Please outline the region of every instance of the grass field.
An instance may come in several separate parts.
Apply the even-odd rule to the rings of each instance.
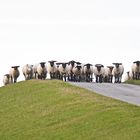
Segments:
[[[137,85],[140,85],[140,80],[129,80],[125,82],[125,83]]]
[[[132,105],[119,101],[99,95],[87,90],[77,87],[75,87],[67,83],[55,80],[33,80],[29,81],[20,82],[15,84],[0,88],[0,140],[140,140],[140,107]]]

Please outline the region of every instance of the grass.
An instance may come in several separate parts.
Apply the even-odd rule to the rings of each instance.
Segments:
[[[3,87],[0,88],[0,140],[138,140],[140,137],[140,107],[102,96],[81,88],[73,86],[67,83],[55,80],[33,80],[21,82]]]
[[[129,80],[125,82],[125,83],[137,85],[140,85],[140,80]]]

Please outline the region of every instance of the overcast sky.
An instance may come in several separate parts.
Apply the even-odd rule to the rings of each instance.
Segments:
[[[1,66],[0,71],[0,86],[2,83],[3,75],[9,72],[10,67],[14,65],[20,65],[20,70],[21,74],[19,80],[23,80],[23,76],[21,70],[22,66],[26,64],[34,64],[43,61],[53,60],[62,61],[76,60],[85,63],[89,62],[93,64],[100,63],[104,65],[110,65],[114,62],[121,62],[124,64],[125,72],[129,70],[131,66],[133,61],[140,60],[140,1],[138,0],[68,0],[0,0],[0,49],[1,47],[0,56],[0,62]]]

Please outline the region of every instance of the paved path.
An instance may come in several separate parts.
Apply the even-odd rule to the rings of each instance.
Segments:
[[[121,100],[132,104],[139,105],[140,107],[140,86],[128,84],[118,84],[102,83],[94,83],[78,82],[70,82],[71,84],[85,88],[100,94],[106,96]]]

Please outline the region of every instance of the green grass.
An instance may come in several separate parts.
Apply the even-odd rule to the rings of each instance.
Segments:
[[[137,85],[140,85],[140,80],[129,80],[125,82],[125,83]]]
[[[55,80],[47,80],[43,81],[39,80],[33,80],[21,82],[3,87],[0,88],[0,140],[139,140],[140,136],[140,107],[119,101],[99,95],[87,90],[77,87],[71,85],[67,83]]]

